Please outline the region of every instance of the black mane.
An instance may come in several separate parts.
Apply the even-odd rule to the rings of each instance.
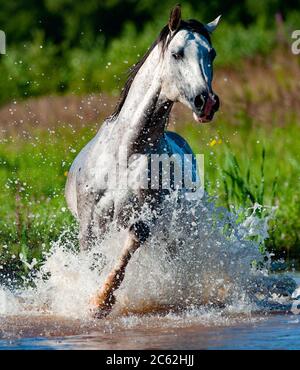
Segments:
[[[129,71],[129,76],[122,90],[119,101],[116,106],[114,111],[110,117],[112,119],[118,116],[123,106],[128,94],[133,81],[138,72],[156,45],[162,43],[162,49],[164,53],[171,39],[171,37],[167,43],[168,36],[170,32],[167,24],[161,31],[158,37],[148,50],[141,60],[134,65]],[[175,34],[181,30],[187,30],[192,32],[197,33],[205,37],[211,46],[211,41],[210,34],[202,23],[196,20],[191,19],[186,21],[181,21],[180,26],[177,30],[172,36],[174,38]]]

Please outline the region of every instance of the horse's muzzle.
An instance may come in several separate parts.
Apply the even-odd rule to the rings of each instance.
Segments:
[[[209,94],[205,92],[200,95],[197,95],[194,101],[195,110],[193,114],[196,121],[199,122],[203,123],[208,122],[212,120],[214,115],[218,110],[220,105],[219,97],[215,94]]]

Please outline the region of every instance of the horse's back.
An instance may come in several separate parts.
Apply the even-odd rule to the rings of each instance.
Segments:
[[[191,162],[191,171],[192,181],[197,181],[198,175],[196,156],[195,155],[187,141],[177,133],[169,131],[164,132],[164,140],[166,144],[166,150],[169,156],[176,154],[180,154],[183,171],[183,177],[186,170],[187,170],[186,165],[189,162]]]
[[[164,134],[165,139],[169,147],[171,143],[171,150],[174,142],[179,149],[185,154],[190,154],[194,156],[194,154],[190,146],[184,138],[178,134],[174,132],[170,131],[166,131]]]

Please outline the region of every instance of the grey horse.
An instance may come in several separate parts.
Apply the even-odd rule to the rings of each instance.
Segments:
[[[166,131],[169,115],[174,103],[179,102],[190,108],[196,121],[201,123],[211,121],[219,106],[219,99],[212,89],[213,70],[212,65],[216,54],[211,42],[211,34],[219,24],[220,16],[207,25],[194,20],[182,21],[180,4],[171,9],[169,22],[162,30],[159,36],[142,59],[132,69],[114,113],[104,122],[97,134],[81,151],[74,161],[69,172],[65,192],[67,202],[70,209],[79,222],[81,248],[85,249],[92,245],[98,237],[105,234],[111,222],[115,221],[128,231],[119,260],[101,288],[94,302],[101,313],[110,311],[115,301],[114,292],[122,283],[127,265],[134,251],[147,241],[153,224],[139,219],[139,213],[145,202],[154,210],[158,210],[162,203],[165,193],[161,185],[157,188],[142,186],[136,181],[135,186],[119,189],[111,178],[111,174],[116,167],[118,173],[123,172],[121,163],[130,159],[131,167],[130,177],[133,183],[139,174],[149,173],[149,155],[159,155],[163,153],[169,156],[175,155],[194,154],[187,142],[177,134]]]

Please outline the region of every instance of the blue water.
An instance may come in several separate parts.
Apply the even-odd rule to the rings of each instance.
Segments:
[[[300,317],[290,314],[275,314],[252,323],[240,324],[236,324],[226,327],[209,327],[197,326],[182,328],[172,328],[154,329],[146,328],[141,325],[137,328],[125,329],[119,331],[108,333],[104,331],[100,331],[89,334],[54,338],[40,337],[13,339],[4,339],[0,340],[0,349],[22,349],[26,350],[43,349],[47,350],[80,349],[188,349],[294,349],[300,349]]]

